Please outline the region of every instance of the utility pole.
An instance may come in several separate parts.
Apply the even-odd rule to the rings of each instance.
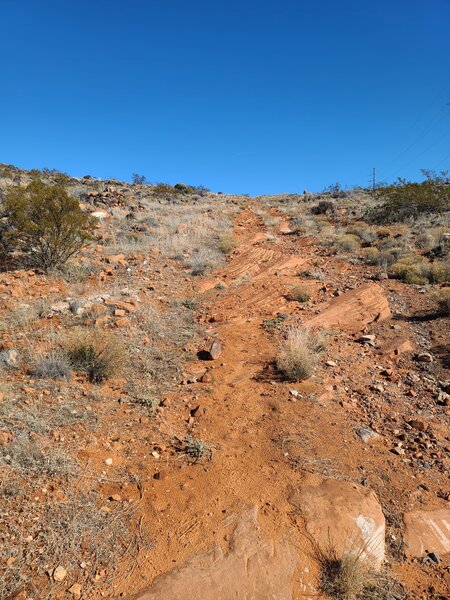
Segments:
[[[376,180],[376,171],[375,167],[373,167],[372,174],[372,191],[375,192]]]

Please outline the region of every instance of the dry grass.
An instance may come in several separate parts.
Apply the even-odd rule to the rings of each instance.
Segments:
[[[301,303],[306,302],[310,299],[310,295],[307,287],[302,285],[295,286],[287,293],[286,298],[291,301],[296,301]]]
[[[219,237],[218,248],[221,252],[225,254],[229,254],[236,246],[236,242],[232,234],[227,232],[223,232]]]
[[[276,363],[278,369],[288,380],[297,381],[305,380],[311,376],[318,361],[318,354],[323,348],[322,343],[317,336],[310,334],[307,330],[295,328],[288,331],[287,337],[281,346]]]
[[[437,291],[434,296],[436,303],[441,311],[446,315],[450,315],[450,287],[444,287]]]
[[[67,494],[65,499],[60,501],[28,502],[26,492],[35,496],[36,491],[15,485],[12,479],[2,478],[0,493],[2,511],[0,515],[3,543],[0,550],[0,561],[3,565],[7,559],[13,564],[3,570],[0,580],[0,598],[8,598],[26,587],[33,598],[44,600],[53,599],[66,590],[76,581],[82,585],[83,597],[89,598],[96,586],[96,574],[105,569],[109,575],[120,560],[136,548],[137,529],[129,526],[133,514],[131,507],[116,503],[111,512],[100,511],[99,499],[95,494]],[[68,574],[62,583],[55,582],[46,575],[59,565],[64,566]],[[21,502],[21,510],[17,513],[17,502]]]
[[[99,383],[106,379],[119,376],[122,372],[127,362],[127,351],[122,339],[108,332],[93,330],[78,329],[69,336],[63,343],[63,349],[72,367],[79,371],[85,372],[89,380],[93,383]]]
[[[321,593],[334,600],[407,600],[402,586],[386,573],[377,573],[370,568],[368,561],[364,559],[362,551],[348,551],[340,556],[332,546],[325,551],[319,551],[316,557],[320,565],[321,573],[319,585]]]
[[[360,246],[360,240],[358,236],[350,234],[342,234],[337,236],[334,242],[334,246],[338,252],[356,252]]]

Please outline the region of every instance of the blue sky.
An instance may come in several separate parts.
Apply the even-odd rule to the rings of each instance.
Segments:
[[[420,178],[420,168],[450,169],[450,85],[450,0],[333,0],[311,1],[277,0],[0,0],[0,161],[26,168],[54,167],[76,176],[116,177],[129,180],[132,172],[144,174],[149,181],[185,182],[227,192],[257,194],[321,189],[331,183],[367,185],[375,165],[379,179]]]

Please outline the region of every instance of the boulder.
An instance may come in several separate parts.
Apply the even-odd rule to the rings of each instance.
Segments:
[[[306,327],[335,328],[353,334],[365,329],[370,323],[390,318],[391,314],[386,296],[382,287],[377,284],[368,283],[332,299],[327,308],[322,312],[305,323]]]
[[[257,507],[252,507],[239,516],[225,553],[219,544],[208,553],[194,557],[185,565],[167,572],[156,578],[150,588],[134,597],[134,600],[248,600],[293,600],[293,576],[297,561],[293,549],[264,537],[259,530],[257,522]]]
[[[374,492],[358,485],[339,480],[325,479],[321,483],[313,485],[307,485],[290,497],[290,502],[299,508],[305,521],[306,529],[320,551],[326,552],[330,547],[340,556],[348,552],[359,553],[370,562],[370,566],[375,569],[380,569],[385,559],[385,519],[379,502]]]
[[[405,547],[405,553],[407,557],[421,557],[432,552],[440,554],[444,554],[450,552],[450,509],[443,508],[431,511],[422,511],[418,510],[405,513],[403,518],[405,526],[405,531],[403,536]]]

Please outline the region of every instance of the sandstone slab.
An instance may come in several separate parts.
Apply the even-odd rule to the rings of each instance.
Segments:
[[[347,552],[361,553],[370,563],[373,568],[378,569],[382,566],[385,556],[385,519],[379,502],[374,492],[358,485],[343,481],[327,479],[318,484],[306,486],[291,496],[290,502],[299,508],[305,521],[306,530],[321,551],[333,548],[339,556]]]
[[[405,554],[409,557],[420,557],[428,553],[435,552],[442,554],[450,552],[450,509],[438,509],[433,511],[412,511],[405,513],[403,518],[405,526],[404,538],[405,548]]]
[[[150,588],[134,597],[135,600],[291,600],[293,592],[293,576],[297,561],[293,550],[264,537],[259,530],[257,522],[257,508],[253,507],[239,516],[228,547],[225,551],[218,545],[209,553],[194,557],[184,566],[170,571],[156,578]]]
[[[370,323],[390,318],[391,314],[386,296],[382,287],[377,284],[369,283],[361,286],[331,300],[329,306],[321,313],[309,320],[305,325],[308,327],[314,327],[335,328],[350,333],[356,333],[364,329]]]

